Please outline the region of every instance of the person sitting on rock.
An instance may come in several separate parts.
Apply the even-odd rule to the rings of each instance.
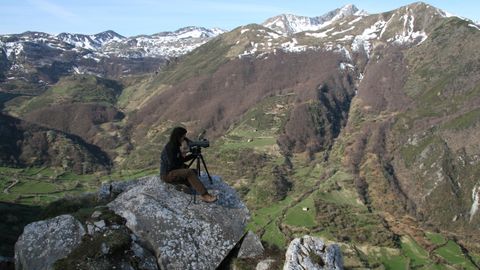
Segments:
[[[209,194],[202,182],[198,178],[196,170],[187,168],[184,162],[191,160],[196,157],[191,154],[186,155],[186,153],[182,152],[180,148],[181,148],[183,142],[187,142],[190,140],[186,138],[187,130],[182,127],[175,127],[171,133],[170,138],[161,153],[160,177],[164,182],[172,184],[184,184],[193,188],[199,194],[201,200],[209,203],[217,200],[216,196]]]

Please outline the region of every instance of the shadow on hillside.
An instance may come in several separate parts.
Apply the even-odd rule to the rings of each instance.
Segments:
[[[0,110],[3,110],[5,106],[5,102],[6,103],[11,100],[17,97],[22,96],[22,94],[9,93],[1,92],[0,93]]]
[[[42,210],[40,206],[33,206],[11,203],[4,202],[0,202],[0,214],[1,218],[0,223],[0,256],[13,258],[14,254],[14,247],[15,243],[20,235],[22,234],[24,226],[36,220],[40,219],[40,215]]]

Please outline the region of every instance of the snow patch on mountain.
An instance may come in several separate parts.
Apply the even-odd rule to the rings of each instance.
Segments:
[[[241,33],[242,36],[243,34],[248,32],[251,31],[249,28],[243,28],[245,29],[241,29],[240,33]]]
[[[97,61],[97,63],[101,61],[101,59],[96,55],[92,53],[90,53],[85,55],[81,58],[88,59],[93,59],[96,63]],[[107,54],[105,57],[109,57]]]
[[[353,35],[345,35],[345,36],[339,39],[336,40],[342,42],[348,41],[352,41],[354,38],[354,36]]]
[[[5,50],[7,57],[11,56],[13,53],[15,56],[19,56],[22,53],[24,48],[23,43],[21,43],[7,42],[5,45]]]
[[[342,62],[339,64],[339,68],[342,70],[346,70],[347,68],[353,70],[355,70],[355,66],[349,63],[346,63]]]
[[[334,48],[334,51],[341,53],[345,58],[351,61],[352,61],[352,57],[351,56],[350,51],[343,46],[338,44],[335,50]]]
[[[306,46],[302,45],[298,45],[298,43],[297,39],[293,38],[291,41],[287,42],[281,44],[281,49],[286,52],[302,52],[307,50],[309,48]]]
[[[329,34],[328,33],[334,30],[335,30],[335,28],[331,28],[323,32],[317,33],[307,33],[304,35],[311,36],[317,38],[324,38],[329,36]]]
[[[277,39],[282,37],[283,36],[273,32],[268,32],[269,37],[274,38],[272,39]]]
[[[244,57],[251,56],[256,54],[258,50],[258,44],[251,42],[250,45],[250,49],[244,51],[242,54],[238,55],[238,56],[240,59]]]
[[[361,16],[359,17],[358,17],[355,19],[347,23],[350,25],[351,25],[359,21],[364,17]]]
[[[333,36],[345,33],[350,31],[356,28],[354,27],[356,26],[351,26],[350,28],[343,30],[335,32],[334,31],[331,35]]]
[[[271,21],[267,21],[264,26],[284,34],[295,33],[306,31],[313,31],[323,28],[318,25],[314,18],[311,18],[302,16],[298,16],[290,14],[285,14],[279,16]]]
[[[137,58],[142,57],[152,57],[163,56],[176,57],[187,53],[202,45],[210,39],[202,38],[194,38],[190,39],[184,38],[177,39],[177,38],[166,36],[168,37],[159,37],[155,38],[147,37],[140,37],[127,40],[123,42],[110,44],[101,50],[103,53],[111,55],[117,55],[121,57]],[[121,45],[128,45],[125,50]]]
[[[479,207],[480,193],[479,195],[480,191],[478,184],[473,188],[472,193],[472,200],[473,202],[470,211],[470,223],[477,212]]]
[[[476,28],[478,30],[480,30],[480,27],[478,25],[474,24],[470,23],[472,24],[468,24],[469,27]]]
[[[82,74],[82,73],[78,67],[74,66],[73,69],[74,73],[77,74]]]
[[[369,55],[370,55],[371,49],[371,45],[372,47],[370,40],[377,39],[379,39],[379,34],[384,28],[386,24],[386,22],[382,20],[378,21],[370,27],[365,29],[361,35],[356,35],[352,43],[352,50],[356,52],[363,50],[364,51]]]
[[[111,55],[115,55],[121,57],[135,58],[148,57],[157,57],[161,56],[166,57],[177,57],[185,54],[193,50],[207,42],[214,37],[226,32],[217,28],[209,29],[198,27],[186,27],[173,32],[163,32],[149,36],[145,35],[128,38],[117,41],[110,42],[102,47],[99,51],[104,54]]]
[[[218,28],[211,29],[207,29],[202,27],[195,27],[191,26],[189,27],[185,27],[173,32],[163,32],[156,34],[155,34],[150,37],[170,37],[174,39],[199,38],[209,38],[214,37],[225,32],[225,31],[222,30]]]
[[[423,31],[414,31],[415,27],[414,24],[415,16],[406,14],[400,18],[399,19],[401,22],[403,19],[403,30],[401,34],[397,34],[392,38],[387,41],[392,42],[398,44],[415,43],[420,44],[428,37],[426,33]]]

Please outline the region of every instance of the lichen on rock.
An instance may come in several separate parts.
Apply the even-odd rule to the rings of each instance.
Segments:
[[[343,269],[343,261],[341,252],[339,246],[335,244],[329,245],[325,245],[322,239],[306,235],[301,238],[297,238],[291,241],[286,253],[286,259],[283,270],[339,270]]]
[[[209,190],[218,196],[218,201],[210,204],[199,201],[193,204],[191,195],[176,190],[172,185],[164,183],[157,177],[149,177],[144,179],[134,187],[123,193],[107,205],[116,213],[126,219],[126,226],[153,249],[158,260],[159,266],[163,269],[215,269],[241,238],[244,234],[244,229],[249,217],[248,210],[232,188],[226,184],[217,177],[213,177],[213,184],[209,183],[208,179],[202,177],[202,181]]]
[[[82,238],[85,234],[85,230],[80,222],[70,215],[62,215],[51,219],[35,222],[26,226],[23,233],[19,238],[15,246],[15,265],[16,269],[52,269],[53,264],[58,260],[66,256],[80,243]]]
[[[244,234],[244,229],[249,217],[249,211],[232,188],[215,176],[211,182],[204,178],[202,180],[211,193],[216,194],[219,199],[214,203],[206,203],[199,200],[194,202],[192,195],[179,191],[172,185],[164,183],[156,176],[120,183],[105,184],[97,194],[90,194],[81,200],[70,198],[75,201],[84,202],[88,197],[97,203],[86,205],[86,209],[77,207],[77,203],[68,204],[68,199],[63,199],[70,209],[77,211],[72,215],[81,217],[79,221],[71,215],[63,215],[50,219],[32,223],[26,226],[23,233],[16,243],[15,250],[16,269],[65,269],[132,269],[147,270],[168,269],[214,269],[221,263]],[[48,214],[66,212],[62,203],[58,203]],[[105,203],[110,201],[107,206],[94,204]]]

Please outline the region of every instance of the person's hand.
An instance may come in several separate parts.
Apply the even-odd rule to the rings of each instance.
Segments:
[[[181,154],[184,158],[186,157],[188,152],[189,152],[189,148],[187,143],[185,142],[187,141],[183,141],[181,146],[180,149]]]

